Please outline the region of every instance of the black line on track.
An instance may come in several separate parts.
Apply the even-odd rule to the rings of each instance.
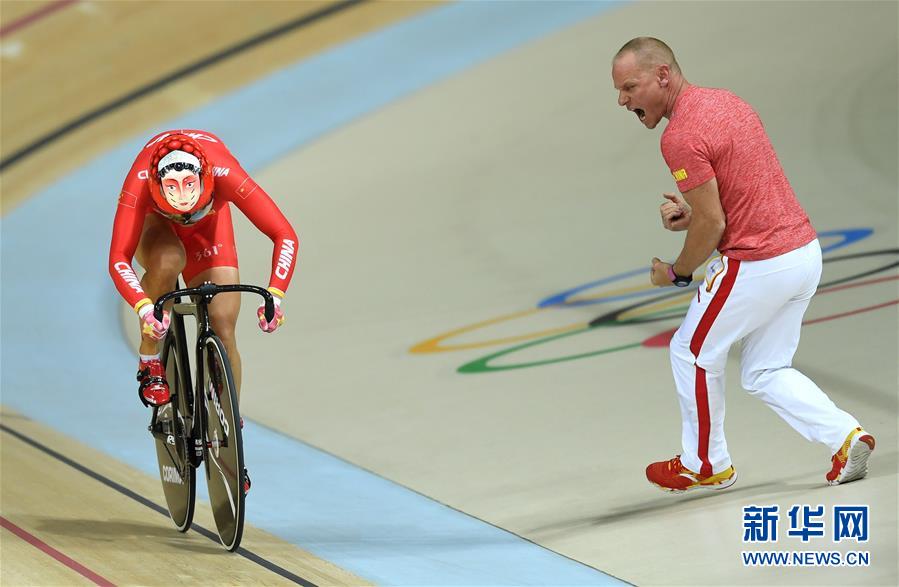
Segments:
[[[231,46],[138,88],[129,93],[88,112],[39,138],[0,161],[0,171],[19,162],[59,139],[84,126],[145,96],[160,90],[166,86],[245,51],[345,10],[368,0],[343,0],[313,13],[300,17]]]
[[[704,278],[700,277],[695,286],[687,288],[679,288],[675,291],[662,293],[657,296],[646,298],[628,306],[607,312],[595,318],[589,322],[589,328],[595,328],[607,323],[617,323],[620,316],[631,311],[666,299],[673,298],[695,291]],[[816,293],[827,288],[847,283],[899,267],[899,260],[875,268],[819,284]],[[838,261],[892,254],[899,254],[899,248],[894,249],[880,249],[822,258],[822,264]],[[675,317],[681,317],[687,313],[685,311],[679,315],[665,315],[648,318],[638,317],[621,322],[625,324],[640,324],[668,320]],[[566,304],[562,303],[557,306],[563,306]]]
[[[71,467],[93,479],[151,509],[167,518],[169,517],[167,509],[128,488],[48,447],[26,435],[0,423],[0,430],[13,436],[57,460]],[[235,553],[277,574],[294,583],[308,587],[318,587],[317,585],[285,569],[240,546]],[[193,522],[191,529],[216,543],[221,544],[217,534]]]

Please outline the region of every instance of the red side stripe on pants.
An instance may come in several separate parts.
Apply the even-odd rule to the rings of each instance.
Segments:
[[[695,394],[699,427],[698,440],[698,455],[701,460],[700,474],[706,476],[711,475],[713,471],[708,457],[708,453],[710,438],[710,408],[708,402],[708,394],[706,378],[706,371],[702,368],[696,365],[695,384]]]
[[[728,259],[727,271],[718,289],[699,322],[690,343],[690,350],[697,360],[703,344],[715,320],[719,314],[734,285],[741,261],[734,259]],[[696,364],[695,387],[699,433],[698,442],[698,456],[702,462],[700,474],[707,476],[712,474],[712,469],[708,454],[711,427],[706,376],[706,371]]]

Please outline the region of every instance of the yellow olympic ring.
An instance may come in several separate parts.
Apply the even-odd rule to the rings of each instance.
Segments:
[[[417,354],[443,352],[449,352],[488,347],[523,342],[540,338],[564,333],[588,327],[588,323],[580,322],[521,335],[511,336],[468,343],[450,344],[441,344],[446,340],[491,326],[531,315],[547,310],[563,308],[565,305],[534,308],[505,315],[479,322],[450,331],[416,344],[410,348],[408,352]],[[682,303],[685,297],[694,296],[693,289],[683,295],[648,304],[627,312],[618,317],[615,323],[623,323],[640,316],[667,309]],[[630,292],[636,288],[627,288]]]
[[[547,307],[543,308],[532,308],[527,310],[501,316],[456,329],[419,343],[409,349],[409,353],[422,353],[445,352],[478,348],[524,341],[551,335],[558,334],[585,327],[586,323],[578,323],[566,326],[549,329],[530,334],[493,339],[485,341],[444,346],[440,344],[444,340],[499,323],[534,314],[552,308]]]

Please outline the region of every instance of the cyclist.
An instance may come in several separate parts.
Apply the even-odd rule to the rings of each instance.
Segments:
[[[159,342],[168,329],[170,318],[167,310],[160,322],[153,315],[153,301],[172,289],[180,273],[189,288],[210,281],[221,285],[239,283],[238,261],[229,204],[233,203],[256,227],[273,241],[272,270],[268,288],[275,300],[275,316],[271,322],[265,321],[262,304],[258,309],[259,327],[265,332],[272,332],[285,321],[281,304],[296,265],[298,240],[295,231],[274,202],[253,180],[217,136],[203,130],[174,130],[161,133],[152,138],[139,153],[126,178],[118,200],[109,255],[109,270],[117,289],[139,316],[141,329],[138,372],[139,396],[145,406],[162,406],[170,401],[170,392],[159,354]],[[240,307],[240,293],[224,293],[216,296],[208,307],[212,328],[221,339],[231,360],[235,382],[239,393],[241,377],[241,362],[235,339],[235,326]],[[138,279],[131,265],[134,256],[146,272]]]

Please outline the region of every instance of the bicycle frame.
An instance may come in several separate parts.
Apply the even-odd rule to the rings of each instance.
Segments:
[[[172,313],[180,318],[182,325],[180,334],[184,339],[185,346],[180,347],[185,356],[189,352],[186,343],[186,335],[183,325],[184,316],[193,316],[196,320],[197,333],[194,348],[194,358],[195,374],[189,367],[183,368],[187,379],[187,389],[192,391],[188,402],[191,409],[190,436],[194,441],[193,450],[190,454],[190,464],[197,469],[202,462],[206,462],[206,474],[208,479],[209,474],[207,453],[209,449],[203,439],[203,432],[206,426],[206,411],[203,407],[202,394],[202,387],[207,366],[203,360],[203,349],[207,339],[214,335],[206,308],[206,303],[189,302],[177,302],[173,305]],[[195,375],[195,379],[190,381],[191,375]],[[189,361],[183,365],[191,365]]]
[[[162,321],[164,305],[168,300],[185,296],[195,297],[198,301],[183,302],[179,300],[175,301],[172,308],[173,320],[178,320],[179,324],[175,330],[179,340],[174,343],[182,365],[191,365],[187,358],[187,343],[183,320],[184,316],[192,315],[196,320],[197,333],[195,347],[194,364],[196,368],[196,378],[192,383],[190,368],[183,368],[186,389],[193,390],[189,399],[191,410],[190,436],[194,441],[194,450],[190,453],[190,465],[196,468],[205,460],[207,479],[209,474],[207,453],[210,447],[203,441],[203,431],[206,425],[205,412],[202,408],[202,383],[205,379],[205,366],[203,359],[203,349],[207,340],[215,335],[210,323],[207,306],[217,293],[236,292],[255,293],[263,297],[265,306],[264,313],[267,320],[272,320],[274,316],[274,302],[271,292],[260,287],[239,284],[233,285],[219,285],[208,282],[194,288],[177,289],[160,297],[154,305],[154,317]],[[153,409],[153,421],[155,421],[157,410]],[[225,439],[222,446],[227,446],[227,439]],[[156,435],[151,425],[150,430]]]

